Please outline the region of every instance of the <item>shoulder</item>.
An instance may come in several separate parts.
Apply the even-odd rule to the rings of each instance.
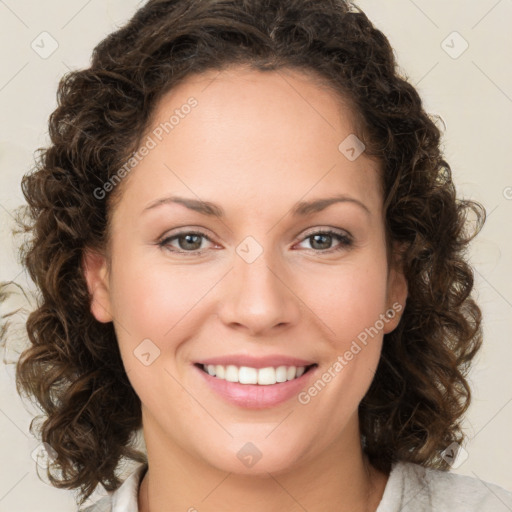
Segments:
[[[495,484],[473,477],[421,466],[421,465],[409,462],[400,461],[393,464],[383,496],[377,512],[421,512],[448,510],[452,512],[510,512],[512,508],[512,493]]]
[[[143,463],[138,465],[134,471],[128,476],[117,490],[108,492],[107,494],[91,505],[79,509],[79,512],[138,512],[138,491],[140,483],[147,469],[147,463]]]

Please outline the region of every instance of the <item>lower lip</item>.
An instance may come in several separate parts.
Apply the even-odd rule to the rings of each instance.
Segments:
[[[254,385],[231,382],[210,375],[194,364],[195,371],[197,370],[211,388],[224,399],[235,405],[246,408],[258,409],[276,406],[288,400],[297,395],[305,386],[319,366],[314,366],[301,376],[292,380],[271,385]]]

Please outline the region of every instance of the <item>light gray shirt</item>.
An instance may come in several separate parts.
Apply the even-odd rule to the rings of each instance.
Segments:
[[[393,464],[383,495],[376,512],[512,512],[512,493],[499,486],[477,478],[425,467],[413,463],[400,461]],[[146,469],[146,464],[140,464],[118,489],[109,493],[93,505],[81,509],[82,512],[138,512],[138,488]]]

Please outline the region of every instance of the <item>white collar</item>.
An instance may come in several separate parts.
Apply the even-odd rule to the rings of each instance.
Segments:
[[[138,512],[138,493],[140,484],[148,466],[147,463],[141,463],[136,469],[122,484],[117,490],[112,493],[111,512]]]

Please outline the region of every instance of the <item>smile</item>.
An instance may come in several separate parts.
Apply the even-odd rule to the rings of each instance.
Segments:
[[[316,364],[305,366],[285,366],[258,368],[243,366],[227,365],[197,364],[202,370],[212,376],[225,381],[243,384],[272,385],[285,382],[296,379],[300,377],[316,365]]]
[[[242,408],[251,409],[261,409],[273,407],[283,404],[296,397],[314,379],[318,369],[317,363],[306,366],[282,366],[257,368],[232,365],[215,365],[196,363],[193,366],[203,384],[223,401]]]

